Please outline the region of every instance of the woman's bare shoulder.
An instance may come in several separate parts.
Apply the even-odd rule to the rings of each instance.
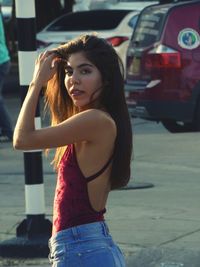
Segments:
[[[99,120],[106,120],[111,121],[115,123],[114,120],[109,113],[103,110],[97,109],[89,109],[84,111],[80,113],[77,114],[84,116],[92,117]]]
[[[88,118],[90,117],[94,122],[97,126],[97,124],[102,124],[102,126],[105,126],[107,130],[113,130],[115,133],[117,130],[116,124],[114,120],[109,113],[103,110],[97,109],[89,109],[85,111],[84,112],[83,116],[88,116]]]

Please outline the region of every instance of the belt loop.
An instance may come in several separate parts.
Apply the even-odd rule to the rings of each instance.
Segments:
[[[77,227],[73,227],[71,228],[72,234],[74,239],[79,239],[79,235],[78,228]]]
[[[104,222],[102,222],[103,231],[105,236],[108,236],[109,234],[109,230],[107,224]]]

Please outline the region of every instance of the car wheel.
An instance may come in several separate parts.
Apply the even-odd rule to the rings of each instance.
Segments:
[[[196,131],[200,131],[200,98],[197,104],[196,111],[195,111],[194,126]]]
[[[165,128],[170,132],[173,133],[190,132],[194,131],[195,129],[194,130],[194,125],[191,123],[181,123],[173,120],[167,119],[166,120],[162,120],[162,123]]]

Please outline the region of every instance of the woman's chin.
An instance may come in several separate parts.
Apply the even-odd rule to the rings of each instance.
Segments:
[[[95,102],[89,103],[85,101],[75,100],[73,102],[74,106],[76,106],[76,108],[80,111],[82,111],[93,108],[98,108],[99,105],[98,102]]]

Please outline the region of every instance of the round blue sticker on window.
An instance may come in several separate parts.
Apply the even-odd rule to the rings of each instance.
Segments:
[[[200,37],[197,31],[194,30],[190,28],[186,28],[179,32],[178,37],[178,43],[182,48],[189,49],[193,49],[197,48],[200,44]]]

